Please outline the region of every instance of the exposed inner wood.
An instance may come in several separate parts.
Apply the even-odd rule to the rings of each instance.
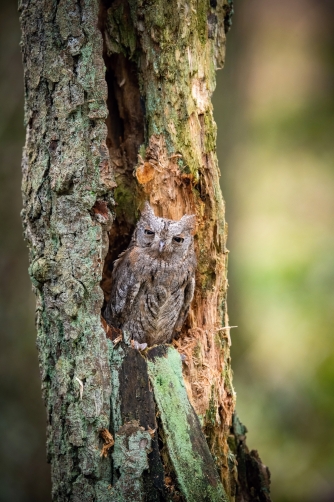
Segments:
[[[119,0],[110,5],[105,14],[105,21],[102,29],[104,36],[104,55],[107,71],[109,117],[107,144],[117,186],[115,190],[116,218],[109,236],[109,250],[105,264],[102,285],[106,301],[110,292],[112,263],[128,245],[143,199],[149,200],[156,215],[177,220],[185,214],[195,214],[197,218],[195,241],[198,263],[195,295],[190,312],[179,339],[174,341],[175,348],[184,356],[183,373],[188,396],[201,421],[210,448],[217,460],[217,465],[226,488],[230,493],[233,474],[228,464],[228,442],[235,403],[230,364],[230,343],[226,302],[227,284],[227,228],[224,217],[224,204],[219,185],[219,172],[216,154],[216,130],[212,112],[211,95],[215,85],[213,66],[215,60],[222,66],[224,58],[224,43],[225,2],[209,6],[205,3],[189,8],[174,1],[170,3],[157,2],[154,10],[137,5],[130,8],[127,0]]]

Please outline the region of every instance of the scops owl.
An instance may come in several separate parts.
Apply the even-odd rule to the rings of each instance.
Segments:
[[[178,221],[157,217],[150,205],[146,203],[127,250],[123,252],[115,262],[112,274],[112,285],[111,296],[104,315],[109,324],[126,332],[134,340],[141,344],[146,342],[149,347],[155,344],[170,343],[173,337],[180,331],[185,320],[194,294],[196,260],[193,241],[193,233],[196,221],[194,215],[185,215]]]

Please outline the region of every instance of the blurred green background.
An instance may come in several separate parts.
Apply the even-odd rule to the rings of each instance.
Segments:
[[[218,73],[218,83],[214,98],[215,115],[218,125],[218,152],[222,176],[221,183],[226,202],[229,227],[229,289],[228,300],[230,324],[239,326],[232,331],[232,361],[239,417],[249,429],[248,442],[250,447],[258,450],[263,461],[272,471],[272,499],[277,502],[334,501],[334,349],[333,340],[334,302],[334,2],[322,0],[236,0],[232,31],[228,34],[226,68]]]
[[[218,126],[218,152],[222,174],[221,181],[226,204],[229,227],[229,308],[231,324],[239,326],[232,331],[232,352],[238,414],[249,430],[248,441],[250,448],[258,449],[262,459],[272,471],[272,494],[274,502],[334,502],[334,348],[331,337],[334,314],[334,35],[334,3],[330,0],[236,0],[232,31],[228,35],[226,68],[218,73],[217,89],[214,96],[215,115]],[[0,500],[8,502],[47,502],[50,498],[50,471],[45,459],[45,413],[41,399],[34,327],[34,302],[27,273],[28,261],[21,228],[20,161],[24,140],[23,117],[23,79],[19,46],[20,34],[15,0],[2,0],[0,8],[0,339]]]

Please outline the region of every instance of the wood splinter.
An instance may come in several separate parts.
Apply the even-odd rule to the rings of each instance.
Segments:
[[[110,432],[106,428],[102,428],[99,432],[99,434],[101,438],[104,442],[100,455],[102,457],[107,458],[110,449],[115,444],[114,439]]]

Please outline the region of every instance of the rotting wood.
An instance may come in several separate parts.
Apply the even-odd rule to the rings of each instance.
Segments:
[[[183,380],[180,354],[175,349],[164,345],[160,345],[148,350],[147,357],[148,372],[153,389],[156,403],[167,447],[180,489],[186,501],[201,502],[206,500],[214,502],[227,502],[228,500],[200,425],[199,419],[189,401]]]
[[[111,371],[112,391],[111,428],[115,436],[124,424],[133,423],[150,433],[150,450],[147,460],[147,469],[140,473],[138,478],[129,476],[127,481],[129,485],[133,482],[138,491],[138,482],[141,487],[140,492],[136,491],[138,498],[132,500],[144,500],[144,492],[147,501],[166,501],[166,490],[164,484],[164,470],[159,451],[155,404],[152,391],[149,385],[146,362],[140,352],[121,342],[111,349]],[[116,461],[113,453],[113,479],[118,480],[118,466],[122,464],[120,459]]]
[[[233,425],[231,429],[231,435],[229,439],[231,449],[236,456],[238,468],[236,474],[237,483],[236,502],[271,502],[270,491],[270,470],[262,462],[256,450],[249,450],[246,444],[246,437],[247,429],[240,421],[235,413],[233,419]]]
[[[122,342],[113,348],[111,355],[112,381],[112,428],[115,432],[115,441],[125,425],[133,431],[148,431],[151,439],[146,469],[128,473],[125,500],[131,500],[131,494],[137,502],[142,500],[159,501],[169,500],[169,497],[178,492],[183,495],[179,499],[187,502],[216,501],[228,501],[197,416],[189,401],[183,380],[180,354],[171,346],[160,345],[147,350],[143,354]],[[124,467],[122,462],[127,462],[126,457],[120,458],[118,450],[113,452],[114,485],[119,487],[112,493],[123,494],[125,484],[118,484],[119,469]],[[165,452],[159,452],[158,433],[162,436]],[[174,476],[174,488],[165,483],[169,476]],[[136,448],[134,438],[132,448]]]
[[[143,199],[149,200],[157,215],[177,219],[186,213],[197,215],[196,247],[198,262],[195,296],[188,320],[179,339],[174,346],[187,357],[183,372],[189,398],[200,419],[226,490],[231,494],[235,481],[231,459],[235,457],[229,449],[227,439],[229,435],[235,403],[235,395],[232,384],[228,330],[223,332],[220,327],[229,325],[226,304],[227,280],[227,227],[224,217],[224,204],[219,185],[219,172],[216,154],[216,127],[213,119],[211,97],[215,84],[215,69],[223,66],[225,54],[225,31],[231,6],[229,1],[210,2],[205,0],[185,2],[156,0],[153,5],[148,2],[119,0],[110,4],[106,3],[101,11],[100,24],[104,39],[104,55],[106,63],[110,111],[108,126],[108,144],[110,157],[118,186],[115,192],[117,206],[116,217],[122,223],[110,235],[109,253],[106,260],[102,285],[106,301],[109,295],[112,260],[127,247]],[[142,116],[142,127],[135,118]],[[131,107],[139,112],[131,115]]]
[[[101,456],[105,457],[105,459],[108,455],[110,449],[114,446],[115,442],[113,437],[110,433],[108,429],[104,428],[103,427],[100,431],[100,437],[103,439],[104,443],[101,452]]]

